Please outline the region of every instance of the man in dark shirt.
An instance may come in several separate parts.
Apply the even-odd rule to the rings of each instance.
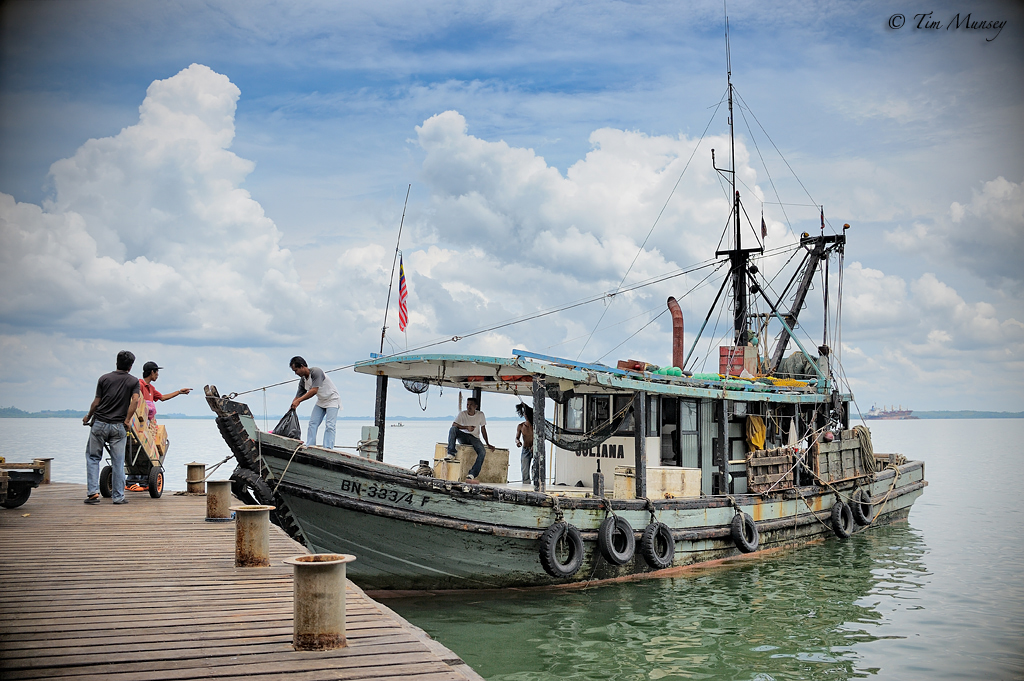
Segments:
[[[136,357],[130,351],[120,351],[116,359],[117,370],[100,377],[97,384],[96,395],[83,421],[84,425],[92,424],[87,448],[87,485],[88,495],[85,504],[100,504],[99,483],[99,472],[105,443],[109,446],[112,466],[112,496],[114,504],[126,504],[124,460],[126,441],[126,432],[130,422],[130,418],[137,408],[140,397],[139,379],[129,373]]]

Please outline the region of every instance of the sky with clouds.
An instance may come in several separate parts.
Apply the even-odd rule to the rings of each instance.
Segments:
[[[227,393],[291,379],[286,362],[295,353],[326,369],[349,365],[377,350],[403,201],[412,186],[400,244],[409,283],[409,329],[399,332],[393,295],[385,349],[388,353],[465,335],[430,351],[508,356],[513,348],[612,364],[628,357],[667,365],[672,355],[666,296],[681,298],[689,348],[721,281],[722,270],[700,269],[719,247],[730,209],[728,192],[710,159],[728,165],[724,28],[719,2],[136,2],[51,0],[0,5],[0,407],[86,409],[96,382],[122,347],[166,367],[157,386],[165,391],[214,383]],[[802,231],[817,231],[823,204],[829,233],[851,223],[844,262],[832,261],[830,289],[843,292],[841,333],[831,336],[860,407],[897,403],[917,409],[1024,410],[1024,10],[1013,2],[911,4],[822,2],[730,3],[738,186],[751,221],[768,225],[766,275],[787,279],[788,250]],[[374,380],[347,370],[333,373],[349,417],[371,414]],[[694,349],[696,368],[713,369],[715,348],[729,333],[728,311]],[[821,303],[810,302],[799,337],[815,346],[822,340]],[[420,414],[415,397],[394,388],[389,412]],[[204,401],[194,393],[162,409],[203,415]],[[294,387],[268,390],[268,411],[282,413]],[[427,415],[455,412],[452,392],[429,401]],[[502,323],[589,300],[554,314],[506,327]],[[1007,22],[1000,28],[966,28],[970,20]],[[622,283],[627,292],[600,300]]]

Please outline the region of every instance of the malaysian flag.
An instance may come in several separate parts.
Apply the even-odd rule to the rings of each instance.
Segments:
[[[400,255],[400,269],[399,292],[399,329],[405,332],[408,320],[407,301],[408,290],[404,270],[404,264]]]

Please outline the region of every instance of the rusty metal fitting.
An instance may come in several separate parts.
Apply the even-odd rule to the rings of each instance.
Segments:
[[[37,466],[42,466],[43,477],[40,484],[49,484],[51,481],[51,463],[53,459],[52,457],[48,458],[34,458],[33,463]]]
[[[330,650],[347,646],[345,617],[346,597],[346,564],[355,560],[355,556],[344,554],[314,554],[296,556],[286,559],[285,563],[293,566],[293,647],[297,650]]]
[[[235,553],[235,567],[269,567],[269,512],[276,507],[267,505],[243,505],[229,507],[235,514],[236,540]]]
[[[201,494],[205,493],[205,464],[197,462],[186,463],[187,469],[186,481],[187,485],[187,493],[192,494]]]
[[[206,505],[206,522],[227,522],[232,521],[230,480],[208,480],[207,484]]]

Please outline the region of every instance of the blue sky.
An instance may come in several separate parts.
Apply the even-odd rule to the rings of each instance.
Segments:
[[[411,325],[407,337],[392,322],[390,348],[464,333],[616,287],[667,199],[665,214],[637,259],[626,283],[681,269],[713,253],[729,211],[709,157],[727,148],[724,106],[711,119],[725,89],[722,6],[717,2],[378,3],[4,2],[0,43],[0,404],[24,409],[86,408],[96,379],[123,346],[166,367],[159,386],[245,390],[288,378],[287,358],[298,353],[328,369],[366,357],[376,344],[405,188],[413,184],[402,245],[410,286]],[[753,217],[765,201],[824,204],[830,227],[853,224],[845,260],[843,363],[861,405],[901,403],[918,409],[1023,409],[1024,310],[1020,264],[1024,256],[1023,13],[1017,3],[736,2],[729,5],[734,81],[745,111],[736,115],[741,191]],[[615,348],[699,280],[690,274],[603,306],[599,303],[439,348],[439,351],[508,355],[513,347],[612,363],[627,356],[668,363],[671,345],[667,315]],[[764,203],[770,247],[789,244],[818,223],[816,209]],[[348,415],[370,414],[373,381],[344,371],[335,374]],[[969,9],[973,19],[1007,21],[1002,30],[917,30],[914,14],[931,11],[943,25]],[[688,344],[716,288],[703,285],[686,301]],[[199,398],[178,398],[164,409],[202,414]],[[393,412],[413,414],[416,399],[395,390]],[[287,389],[270,392],[270,411],[281,412]],[[453,413],[455,404],[433,400],[428,413]],[[902,13],[902,29],[888,28],[891,15]]]

